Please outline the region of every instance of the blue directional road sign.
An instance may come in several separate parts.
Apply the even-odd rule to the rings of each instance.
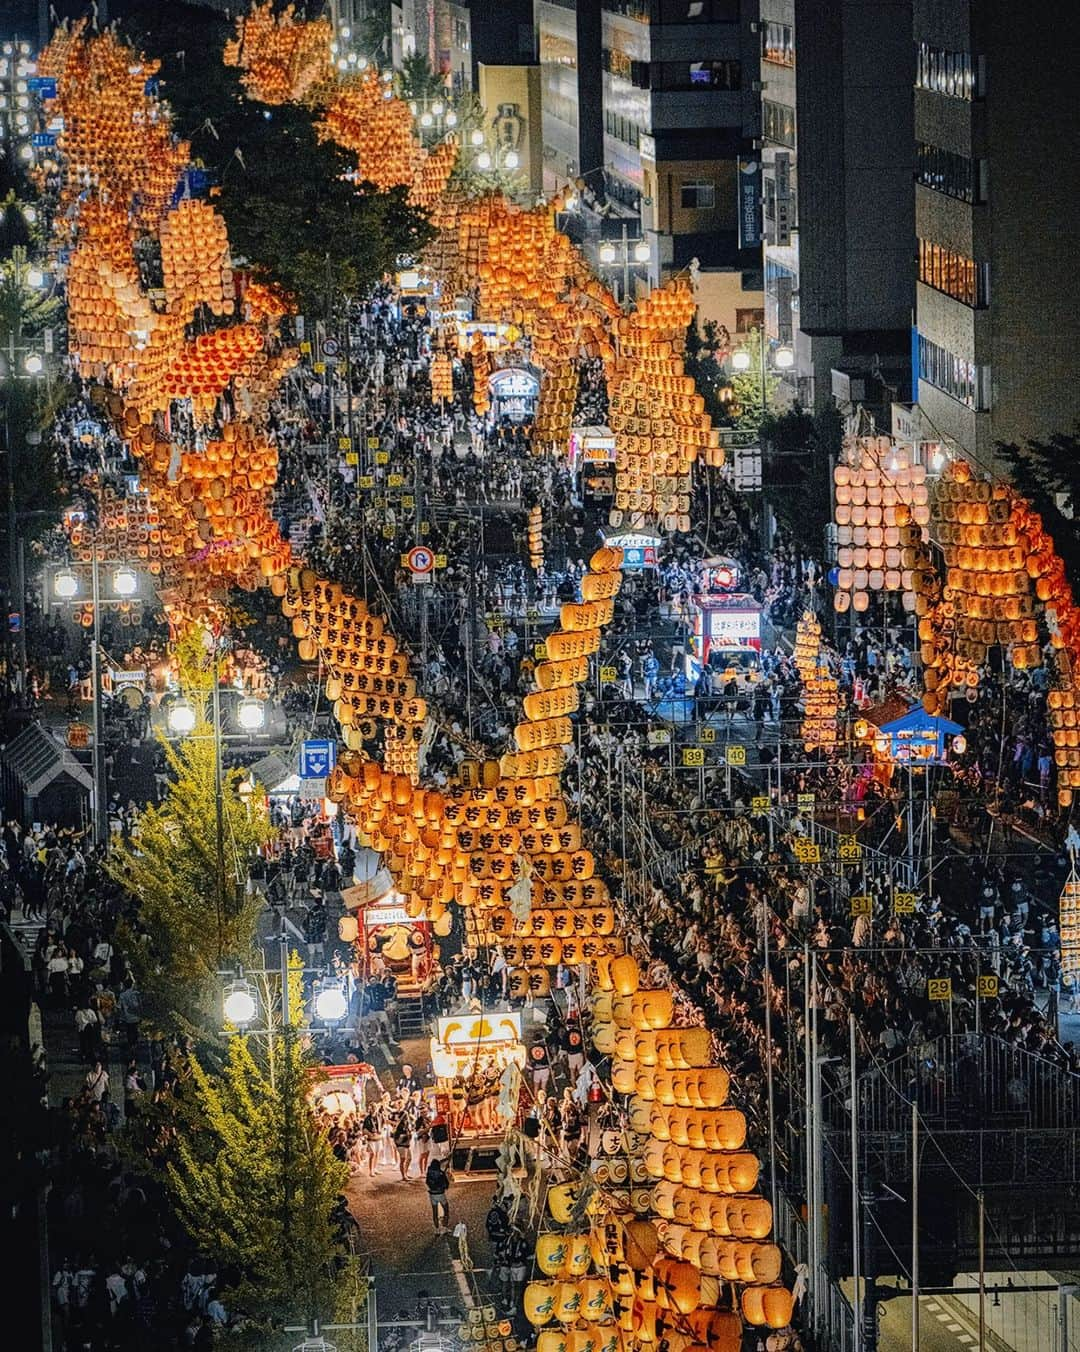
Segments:
[[[301,748],[299,762],[299,778],[304,779],[320,779],[328,776],[336,761],[336,743],[327,739],[304,740]]]

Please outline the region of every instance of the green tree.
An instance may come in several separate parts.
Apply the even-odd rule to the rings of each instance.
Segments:
[[[1046,528],[1053,536],[1055,548],[1065,563],[1067,575],[1075,590],[1080,587],[1080,538],[1077,533],[1076,518],[1080,510],[1080,427],[1070,433],[1055,433],[1046,440],[1030,439],[1022,443],[997,443],[997,455],[1009,465],[1009,475],[1016,490],[1028,499],[1041,515]]]
[[[820,555],[826,526],[831,517],[831,474],[841,447],[843,427],[842,418],[834,406],[813,415],[796,403],[782,414],[770,413],[760,426],[763,455],[763,490],[778,519],[808,554]]]
[[[220,971],[229,963],[250,958],[261,902],[246,890],[250,860],[273,833],[266,813],[254,793],[246,803],[238,792],[244,773],[233,769],[222,774],[220,830],[216,790],[217,768],[214,731],[207,712],[214,667],[196,634],[180,648],[182,688],[196,710],[196,724],[191,734],[175,745],[162,738],[171,778],[163,801],[140,812],[133,841],[117,843],[108,860],[109,873],[124,885],[138,904],[137,920],[123,937],[148,1018],[157,1028],[212,1039],[221,1021],[219,1007]]]
[[[741,349],[749,355],[750,360],[747,369],[735,373],[731,379],[732,409],[736,427],[757,431],[772,407],[779,380],[766,368],[762,369],[763,336],[760,329],[755,328],[751,331]]]
[[[138,47],[161,57],[161,91],[173,110],[175,132],[191,141],[193,160],[207,171],[214,185],[214,204],[224,215],[235,262],[246,263],[259,278],[280,283],[294,293],[305,313],[324,313],[328,287],[350,296],[362,295],[405,257],[414,258],[431,236],[424,213],[409,205],[407,186],[380,192],[370,184],[352,182],[357,164],[351,154],[331,141],[320,141],[316,128],[320,110],[292,104],[270,107],[249,98],[240,82],[240,72],[223,64],[222,53],[230,26],[186,5],[161,5],[155,0],[129,0],[122,5],[127,29]]]
[[[233,1038],[220,1074],[210,1074],[196,1058],[191,1060],[191,1089],[179,1120],[176,1152],[167,1167],[167,1185],[179,1218],[199,1248],[238,1274],[230,1291],[239,1307],[268,1326],[329,1318],[340,1313],[342,1247],[331,1213],[348,1177],[347,1166],[335,1158],[325,1134],[318,1130],[306,1098],[307,1076],[297,1036],[289,1034],[278,1051],[275,1082],[253,1054],[245,1037]]]
[[[687,331],[685,361],[686,372],[694,379],[698,392],[705,400],[706,411],[717,425],[729,425],[731,421],[730,401],[732,393],[729,378],[714,354],[721,345],[717,322],[708,319],[700,329],[696,316]]]

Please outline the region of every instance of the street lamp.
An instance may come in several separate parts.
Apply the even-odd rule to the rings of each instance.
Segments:
[[[247,732],[257,732],[265,725],[265,707],[261,700],[249,697],[242,700],[239,704],[237,710],[237,720],[241,728]]]
[[[116,569],[113,574],[113,588],[117,595],[125,598],[134,595],[138,587],[138,577],[134,570],[124,565]]]
[[[781,345],[773,352],[773,363],[778,370],[789,370],[794,366],[795,360],[795,355],[793,349],[787,345]]]
[[[621,269],[622,278],[621,291],[618,298],[625,305],[630,298],[631,290],[631,268],[640,265],[647,265],[651,258],[651,250],[648,240],[639,237],[635,239],[630,237],[628,223],[624,220],[621,224],[621,237],[617,239],[607,239],[600,244],[598,250],[598,259],[602,268]]]
[[[183,736],[190,734],[195,728],[197,719],[195,707],[188,700],[181,699],[171,704],[166,719],[169,728],[173,733]]]
[[[223,1002],[223,1011],[226,1021],[238,1028],[242,1028],[253,1021],[257,1012],[257,1000],[251,987],[246,981],[236,980],[226,990]]]
[[[54,593],[59,599],[70,600],[77,596],[80,590],[78,576],[70,569],[62,569],[55,574],[53,585]]]
[[[751,361],[751,354],[745,349],[739,349],[732,353],[731,362],[733,369],[739,372],[744,372],[750,369]]]
[[[40,374],[42,372],[44,365],[42,357],[35,352],[31,352],[24,358],[24,368],[27,374],[32,376]]]
[[[341,986],[336,984],[324,986],[315,996],[314,1006],[316,1017],[321,1021],[327,1023],[337,1023],[344,1019],[348,1012],[348,1002]]]

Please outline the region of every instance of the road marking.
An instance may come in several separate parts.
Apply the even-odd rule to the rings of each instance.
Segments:
[[[956,1335],[958,1341],[965,1344],[969,1344],[974,1343],[975,1339],[972,1335],[965,1333],[960,1333]]]
[[[958,1333],[962,1330],[963,1326],[956,1322],[946,1322],[946,1328],[951,1332]]]
[[[932,1311],[937,1311],[941,1308],[939,1304],[935,1301],[928,1301],[925,1307]]]

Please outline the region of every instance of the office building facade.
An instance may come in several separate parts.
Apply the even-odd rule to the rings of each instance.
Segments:
[[[983,462],[997,465],[996,444],[1073,432],[1080,421],[1080,383],[1077,379],[1080,321],[1073,280],[1062,268],[1073,252],[1080,195],[1080,167],[1075,150],[1077,115],[1075,74],[1080,38],[1075,6],[1058,0],[1009,7],[987,0],[914,0],[914,109],[917,306],[913,337],[921,436],[948,444]]]

